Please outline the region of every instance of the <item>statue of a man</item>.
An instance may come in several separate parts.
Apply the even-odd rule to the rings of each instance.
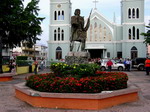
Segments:
[[[70,46],[70,51],[72,51],[74,46],[74,41],[79,41],[81,45],[81,51],[85,51],[85,44],[87,36],[87,31],[89,27],[90,23],[90,15],[89,17],[86,25],[84,28],[84,17],[81,17],[80,14],[80,9],[76,9],[74,14],[75,15],[71,17],[71,32],[70,43],[71,41]]]

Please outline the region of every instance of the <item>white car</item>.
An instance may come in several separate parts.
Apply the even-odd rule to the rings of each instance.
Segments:
[[[119,63],[114,60],[111,60],[113,64],[112,66],[112,70],[115,70],[122,71],[126,68],[125,67],[123,63]],[[101,71],[105,71],[107,68],[107,64],[106,64],[108,60],[109,59],[102,59],[101,62],[101,68],[100,66]]]

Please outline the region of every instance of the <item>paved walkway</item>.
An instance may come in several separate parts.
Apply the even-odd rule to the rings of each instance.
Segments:
[[[21,82],[25,81],[24,78],[29,75],[31,75],[32,74],[27,74],[15,76],[13,80],[8,82],[0,82],[0,112],[150,112],[150,76],[146,76],[145,73],[146,72],[132,71],[130,72],[125,72],[128,74],[129,78],[129,82],[132,83],[138,87],[141,88],[140,96],[140,100],[136,102],[123,104],[118,106],[115,106],[110,108],[97,111],[78,110],[73,110],[55,109],[41,108],[37,108],[33,107],[26,103],[20,100],[15,97],[15,93],[13,85],[18,83]],[[44,72],[48,72],[47,70],[45,71],[41,71]]]

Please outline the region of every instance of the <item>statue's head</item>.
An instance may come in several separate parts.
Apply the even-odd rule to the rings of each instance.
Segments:
[[[74,14],[79,16],[80,14],[80,9],[76,9],[74,13]]]

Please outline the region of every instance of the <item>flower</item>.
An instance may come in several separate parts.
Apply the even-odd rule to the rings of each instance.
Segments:
[[[127,84],[128,78],[127,74],[122,72],[110,72],[112,73],[106,72],[96,71],[96,75],[89,76],[85,77],[75,77],[71,76],[67,77],[61,77],[55,76],[55,74],[53,73],[49,73],[37,75],[33,75],[26,78],[26,85],[33,89],[43,92],[48,92],[65,93],[100,93],[101,91],[108,90],[115,90],[127,88]]]

